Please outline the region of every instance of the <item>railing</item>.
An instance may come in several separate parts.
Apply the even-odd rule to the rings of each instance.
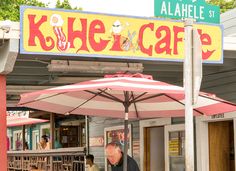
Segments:
[[[65,148],[49,150],[38,150],[16,151],[9,151],[8,154],[8,171],[30,171],[34,169],[32,168],[36,168],[41,171],[84,171],[85,164],[84,166],[84,164],[85,148],[81,147],[77,147],[75,148]]]

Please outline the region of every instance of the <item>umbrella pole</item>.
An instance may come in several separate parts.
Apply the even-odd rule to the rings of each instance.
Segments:
[[[86,136],[85,134],[86,138],[86,155],[90,154],[89,153],[89,128],[88,117],[86,114],[85,119],[85,128],[86,134],[85,132]]]
[[[128,112],[125,113],[124,128],[124,139],[125,137],[124,142],[124,150],[123,163],[124,163],[123,167],[123,171],[127,171],[127,160],[128,146]]]
[[[128,91],[124,93],[125,97],[125,101],[124,105],[125,109],[125,117],[124,126],[125,124],[124,129],[124,135],[125,133],[124,138],[125,138],[124,141],[124,153],[123,160],[124,158],[123,163],[124,163],[123,167],[123,171],[127,171],[127,160],[128,144],[128,127],[129,111],[129,93]]]

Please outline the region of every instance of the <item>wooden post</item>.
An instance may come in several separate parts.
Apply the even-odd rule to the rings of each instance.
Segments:
[[[50,140],[51,138],[50,147],[52,149],[54,149],[55,146],[54,145],[55,135],[54,137],[55,129],[55,117],[54,113],[50,113]],[[53,171],[54,170],[53,165],[53,156],[50,156],[50,171]]]
[[[25,142],[25,125],[23,125],[22,128],[22,146],[24,151],[26,147],[25,144],[26,140]]]
[[[1,101],[0,110],[0,118],[1,116],[0,123],[0,152],[1,156],[0,163],[0,170],[3,171],[7,171],[7,137],[6,120],[6,76],[4,75],[0,75],[0,103]]]
[[[86,114],[85,119],[85,128],[86,134],[85,132],[86,140],[86,155],[90,154],[89,153],[89,128],[88,117]]]
[[[55,120],[54,113],[50,113],[50,137],[51,141],[50,144],[50,148],[53,149],[55,148],[54,144],[55,138]]]

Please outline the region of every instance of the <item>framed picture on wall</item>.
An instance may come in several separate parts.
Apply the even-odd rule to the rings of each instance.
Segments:
[[[117,142],[121,144],[122,148],[123,151],[124,147],[124,125],[119,125],[121,126],[106,127],[104,130],[104,140],[105,138],[104,146],[111,142]],[[128,155],[132,156],[132,126],[130,123],[128,126]],[[105,171],[110,171],[110,167],[108,165],[106,157],[105,158]]]

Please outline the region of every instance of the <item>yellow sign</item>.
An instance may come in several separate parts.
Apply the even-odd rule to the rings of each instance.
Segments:
[[[21,9],[21,27],[22,31],[21,36],[21,53],[57,55],[62,55],[88,57],[117,58],[149,60],[174,61],[182,61],[184,56],[184,23],[169,21],[152,18],[127,17],[101,14],[85,13],[76,11],[41,8],[36,8],[24,6]],[[206,63],[223,63],[222,36],[222,28],[218,25],[209,25],[197,24],[193,26],[198,29],[203,46],[202,55]]]
[[[180,147],[179,141],[177,137],[176,139],[173,139],[169,141],[169,155],[172,156],[178,156],[179,155]]]

